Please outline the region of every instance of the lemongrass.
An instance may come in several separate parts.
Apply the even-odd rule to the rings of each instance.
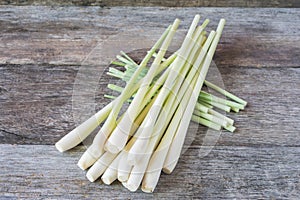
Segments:
[[[244,109],[245,106],[241,104],[228,100],[218,97],[203,91],[201,91],[199,97],[219,103],[224,104],[231,107],[231,108]]]
[[[174,133],[177,129],[179,123],[182,118],[183,110],[186,108],[187,104],[192,92],[191,91],[192,89],[182,87],[178,95],[180,97],[178,97],[181,101],[176,110],[173,118],[168,127],[157,148],[153,153],[150,160],[145,174],[144,177],[142,185],[142,190],[145,192],[153,192],[154,188],[155,188],[158,181],[165,158],[168,152],[168,148],[171,143]],[[191,83],[191,87],[194,88],[195,83],[197,78],[196,75]],[[188,77],[191,77],[192,75],[193,74],[189,73]],[[188,82],[184,82],[185,84]],[[182,100],[180,99],[183,98]]]
[[[191,53],[187,56],[184,64],[183,70],[180,75],[177,79],[175,85],[172,89],[172,92],[167,99],[166,103],[164,103],[164,110],[167,115],[167,119],[161,119],[163,115],[159,114],[160,106],[156,109],[151,109],[155,112],[154,117],[150,111],[145,120],[144,129],[138,129],[141,130],[138,135],[138,139],[130,150],[128,157],[128,162],[135,164],[140,160],[144,153],[147,147],[148,141],[146,138],[150,137],[151,131],[155,132],[153,133],[159,140],[159,136],[165,131],[166,126],[162,125],[162,127],[160,123],[155,123],[156,119],[153,119],[153,117],[158,118],[157,121],[159,122],[163,120],[165,121],[165,124],[167,124],[171,118],[179,102],[174,102],[175,98],[181,99],[182,98],[175,95],[179,89],[184,79],[185,75],[189,70],[190,64],[186,62],[187,61],[193,60],[194,56],[198,50],[199,46],[194,48],[190,49]],[[164,88],[171,75],[170,73],[162,89],[159,93],[157,98],[163,100],[166,93],[162,93]],[[197,40],[199,36],[202,30],[197,31],[197,35],[193,38]],[[192,78],[195,75],[192,73],[187,82],[191,82]],[[160,101],[157,105],[162,105]],[[155,101],[154,105],[158,102]],[[173,78],[175,77],[170,77]]]
[[[59,140],[55,145],[57,149],[61,152],[63,152],[72,148],[76,146],[84,140],[102,121],[106,119],[106,118],[109,114],[112,108],[112,103],[110,103],[91,117],[74,129],[69,133]]]
[[[213,115],[201,112],[197,110],[194,110],[193,113],[198,116],[206,119],[222,126],[223,127],[229,126],[229,123],[225,120],[217,117]]]
[[[198,102],[197,102],[195,106],[195,109],[200,111],[206,113],[208,112],[209,108],[203,105]]]
[[[165,54],[167,49],[170,44],[173,37],[179,25],[180,21],[176,19],[173,24],[170,31],[167,36],[160,49],[158,55],[154,60],[147,75],[144,77],[143,82],[140,88],[137,92],[132,102],[125,113],[124,117],[116,128],[106,142],[105,147],[107,151],[114,153],[118,152],[123,149],[128,139],[129,134],[132,124],[133,120],[135,119],[142,108],[140,104],[141,99],[143,99],[146,94],[148,88],[152,81],[155,76],[156,71],[157,72],[160,65],[161,61]],[[150,55],[152,56],[154,52]]]
[[[122,156],[122,152],[117,155],[117,156],[112,162],[109,166],[105,171],[102,176],[101,179],[105,184],[109,185],[117,179],[117,173],[118,175],[117,168],[118,166]]]
[[[207,73],[209,67],[213,56],[220,38],[222,31],[224,27],[225,21],[224,19],[221,19],[217,28],[215,37],[203,62],[196,85],[194,89],[194,93],[198,95],[192,95],[189,101],[187,108],[184,113],[183,118],[183,119],[179,125],[178,129],[170,147],[165,161],[164,164],[163,170],[167,173],[171,173],[174,169],[178,161],[183,144],[186,134],[190,119],[191,119],[193,110],[197,101],[197,97],[200,92]],[[202,64],[202,60],[198,62]]]
[[[180,100],[180,94],[186,93],[184,96],[182,95],[183,98],[177,109],[173,118],[165,134],[161,140],[156,150],[153,154],[149,163],[144,179],[142,189],[145,192],[153,192],[154,189],[158,181],[161,169],[162,169],[164,162],[168,152],[169,147],[174,136],[177,130],[178,125],[182,122],[183,112],[187,107],[193,91],[195,83],[198,79],[198,75],[197,71],[199,64],[192,67],[187,77],[183,83],[183,85],[178,95]],[[214,32],[212,32],[208,38],[207,42],[205,46],[206,48],[202,49],[202,53],[200,58],[203,58],[205,56],[207,48],[210,46],[210,42],[211,42],[214,36]],[[185,88],[184,85],[186,85],[191,83],[192,89]],[[191,78],[193,81],[190,82]]]
[[[225,128],[225,129],[231,132],[234,132],[236,129],[237,128],[232,125],[230,125],[223,128]]]
[[[204,84],[209,87],[213,89],[227,97],[230,98],[235,101],[245,106],[247,105],[247,102],[244,100],[223,89],[212,83],[208,81],[205,81]]]
[[[193,121],[203,125],[212,129],[217,130],[221,130],[222,128],[222,126],[206,119],[198,116],[197,115],[193,115],[192,118]]]
[[[86,151],[79,160],[78,165],[81,169],[85,169],[91,165],[103,154],[104,150],[104,145],[107,139],[116,126],[116,119],[119,112],[123,104],[128,98],[128,94],[132,94],[132,92],[136,86],[136,80],[139,76],[139,72],[145,67],[152,55],[158,47],[165,39],[169,35],[170,31],[170,27],[169,27],[151,49],[150,51],[145,57],[139,66],[139,67],[135,72],[128,83],[127,83],[125,88],[118,98],[114,100],[114,105],[107,119],[102,127],[95,137],[92,144]]]
[[[238,113],[240,109],[233,107],[231,107],[231,111],[232,110],[237,113]]]
[[[200,101],[203,102],[204,102],[213,106],[220,109],[221,110],[228,112],[230,112],[231,108],[232,107],[219,103],[215,102],[211,100],[203,98],[202,97]]]
[[[86,175],[86,176],[90,182],[93,182],[99,178],[104,172],[111,163],[116,157],[117,156],[116,154],[112,154],[108,152],[105,152],[93,165],[88,171]]]
[[[208,109],[208,113],[214,115],[219,118],[226,120],[230,125],[233,125],[234,124],[234,120],[233,120],[229,118],[214,110],[210,108]]]
[[[168,113],[167,117],[164,121],[168,124],[170,119],[173,118],[169,126],[163,126],[163,127],[158,134],[155,134],[148,140],[150,140],[148,144],[144,155],[140,162],[136,162],[132,170],[129,178],[125,186],[131,191],[135,191],[137,189],[141,182],[145,172],[148,163],[152,153],[154,149],[158,144],[166,128],[168,127],[167,131],[164,135],[163,139],[168,135],[172,135],[174,131],[175,131],[179,121],[181,120],[182,114],[182,110],[186,106],[181,106],[183,96],[187,97],[191,94],[185,94],[191,90],[187,87],[194,85],[197,77],[195,75],[194,70],[197,70],[192,67],[185,81],[183,81],[182,86],[180,80],[177,81],[175,87],[181,87],[176,96],[177,100],[172,104],[171,113]],[[187,60],[193,60],[196,51],[193,49],[191,54],[188,56]],[[170,105],[168,101],[173,102],[172,97],[176,95],[171,94],[173,95],[168,98],[166,103],[164,106],[166,107]],[[160,119],[162,115],[159,115],[158,121],[163,121]],[[175,117],[172,116],[175,111]],[[154,134],[157,131],[158,130],[154,130]],[[177,108],[178,104],[180,108]],[[167,107],[165,110],[169,110]],[[157,128],[157,126],[154,127]],[[184,71],[187,69],[183,70]],[[187,99],[189,98],[184,98]]]

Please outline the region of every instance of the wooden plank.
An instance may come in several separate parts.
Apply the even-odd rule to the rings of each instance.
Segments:
[[[12,199],[16,198],[25,199],[84,199],[82,198],[94,199],[98,198],[105,199],[147,199],[152,198],[175,199],[181,198],[190,199],[194,198],[199,199],[279,199],[294,199],[299,197],[300,193],[300,185],[299,181],[300,171],[300,147],[292,147],[255,148],[247,147],[234,147],[226,146],[214,148],[210,154],[204,158],[198,157],[198,148],[190,148],[181,158],[174,172],[170,175],[162,174],[158,185],[154,194],[147,194],[143,193],[139,190],[135,193],[128,192],[119,182],[114,183],[110,186],[105,185],[100,181],[91,184],[85,177],[85,173],[78,168],[76,163],[84,148],[79,148],[63,154],[59,153],[53,146],[31,145],[10,145],[2,144],[0,147],[0,164],[1,168],[0,179],[0,199]]]
[[[213,7],[300,7],[299,1],[295,0],[271,0],[273,1],[267,0],[245,0],[217,1],[202,0],[198,1],[194,0],[179,0],[175,1],[167,0],[162,1],[156,0],[140,1],[136,0],[132,1],[128,0],[116,0],[112,1],[108,0],[97,0],[81,1],[77,0],[67,1],[52,0],[48,1],[37,0],[17,1],[13,1],[1,0],[0,5],[44,5],[68,6],[72,5],[83,6],[103,6],[101,7],[108,6],[156,6],[179,7],[200,7],[204,6]]]
[[[103,72],[104,66],[88,67],[71,66],[25,65],[1,65],[0,70],[0,83],[1,89],[0,102],[0,143],[21,144],[53,144],[69,131],[77,124],[90,116],[110,101],[103,98],[104,93],[110,93],[106,88],[107,83],[116,82]],[[218,68],[211,67],[211,69],[220,69],[221,79],[212,79],[218,75],[215,71],[210,71],[207,78],[214,81],[217,85],[222,85],[222,79],[226,89],[247,100],[249,105],[246,109],[237,114],[229,114],[236,122],[237,129],[235,134],[225,133],[217,140],[218,145],[243,146],[299,146],[300,141],[298,136],[300,128],[300,110],[298,106],[300,102],[299,96],[300,92],[300,68],[282,68],[228,67],[222,66]],[[206,128],[193,126],[191,132],[193,140],[199,140],[198,144],[202,144],[206,134]],[[85,79],[75,78],[79,69],[88,69]],[[78,87],[78,80],[83,80],[83,84]],[[194,135],[198,133],[199,137]]]
[[[0,64],[45,64],[84,65],[99,64],[105,55],[107,48],[111,51],[128,50],[128,45],[135,42],[139,44],[145,44],[148,49],[167,26],[177,17],[183,20],[181,28],[187,29],[194,15],[199,13],[205,18],[212,19],[208,30],[215,29],[220,18],[224,17],[227,21],[223,36],[217,52],[217,64],[227,65],[267,67],[277,66],[286,66],[295,67],[299,66],[300,42],[300,9],[292,9],[255,8],[251,9],[239,8],[174,8],[152,7],[148,8],[122,7],[103,8],[97,7],[47,7],[29,6],[15,7],[1,6],[0,11]],[[107,45],[111,44],[110,48],[102,46],[105,41],[111,41]]]

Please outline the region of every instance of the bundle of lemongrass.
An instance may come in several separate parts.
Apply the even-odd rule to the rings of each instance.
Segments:
[[[233,120],[214,110],[216,108],[229,112],[231,110],[237,112],[248,104],[243,100],[205,80],[206,75],[226,21],[221,19],[216,31],[211,31],[207,37],[205,29],[209,21],[205,20],[202,25],[198,26],[200,16],[196,15],[179,50],[165,60],[164,56],[179,25],[178,18],[166,30],[139,64],[122,52],[122,56],[117,56],[118,61],[112,63],[125,67],[125,72],[113,68],[109,68],[109,74],[124,80],[127,85],[123,88],[116,85],[108,84],[109,88],[120,93],[118,97],[105,95],[114,100],[57,142],[55,147],[61,152],[71,149],[80,143],[105,120],[100,130],[95,137],[93,142],[79,160],[78,165],[83,170],[90,168],[85,176],[92,182],[100,177],[105,184],[110,184],[117,179],[127,188],[131,191],[136,191],[141,184],[143,192],[153,192],[157,184],[161,171],[171,173],[177,164],[189,124],[191,120],[217,130],[224,128],[232,132],[234,131]],[[203,84],[219,92],[232,100],[227,100],[213,95],[201,90]],[[131,102],[124,113],[120,113],[123,106],[127,102]],[[154,58],[149,69],[147,66],[153,56]]]

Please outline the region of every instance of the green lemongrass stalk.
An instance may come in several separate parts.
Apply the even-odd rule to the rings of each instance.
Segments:
[[[197,110],[194,110],[193,113],[198,116],[206,119],[222,126],[222,127],[226,127],[230,125],[227,121],[222,119],[210,114],[201,112]]]
[[[229,98],[245,106],[247,105],[247,102],[240,98],[234,95],[223,89],[212,83],[208,81],[205,81],[204,84],[209,87],[220,93]]]
[[[130,63],[135,64],[133,65],[138,65],[135,61],[128,56],[125,52],[121,51],[120,52],[126,59],[130,61]]]
[[[125,73],[119,70],[112,67],[109,67],[109,72],[107,74],[118,78],[123,77]]]
[[[192,118],[193,121],[203,125],[212,129],[217,130],[218,130],[218,131],[222,129],[221,125],[215,123],[204,118],[200,117],[196,115],[193,115]]]
[[[123,57],[119,55],[117,55],[116,58],[120,61],[128,65],[130,65],[132,62],[131,61],[126,59]]]
[[[213,109],[213,106],[208,103],[205,102],[200,99],[198,102],[199,103],[204,106],[210,109]]]
[[[112,61],[111,64],[119,66],[125,66],[127,64],[122,62],[116,61]]]
[[[229,131],[232,132],[234,132],[236,129],[237,128],[231,125],[230,125],[226,127],[224,127],[224,128]]]
[[[180,21],[176,19],[173,24],[170,31],[160,49],[157,56],[154,60],[148,72],[144,78],[141,87],[140,87],[124,115],[124,117],[116,128],[106,142],[105,147],[106,150],[112,153],[116,153],[123,149],[129,137],[129,133],[131,128],[133,124],[133,120],[138,116],[138,114],[143,107],[141,105],[141,99],[145,99],[144,98],[154,77],[156,73],[159,69],[161,61],[164,56],[179,25]]]
[[[201,98],[200,102],[204,102],[211,105],[212,106],[213,106],[227,112],[230,112],[231,108],[231,107],[228,106],[220,103],[215,102],[209,99]]]
[[[208,109],[208,113],[213,115],[217,117],[225,120],[231,125],[235,124],[234,123],[234,120],[233,120],[229,118],[224,115],[223,115],[220,113],[210,108]]]
[[[208,93],[203,91],[201,91],[199,96],[205,99],[206,99],[219,103],[224,104],[231,107],[232,108],[242,109],[243,110],[245,106],[241,104],[228,100],[224,99]]]
[[[231,111],[232,110],[237,113],[238,113],[240,109],[233,107],[231,107]]]
[[[158,109],[154,108],[155,109],[150,109],[149,115],[145,119],[145,124],[144,129],[138,129],[141,130],[137,135],[138,139],[130,150],[128,157],[128,162],[135,164],[139,162],[146,150],[149,141],[147,138],[154,134],[158,136],[162,134],[167,126],[161,125],[162,124],[155,121],[160,122],[164,120],[167,125],[176,109],[177,104],[176,99],[180,99],[177,94],[184,80],[185,75],[188,73],[190,64],[188,62],[184,62],[183,68],[180,75],[176,78],[177,77],[171,77],[176,79],[175,85],[171,91],[173,93],[168,94],[165,92],[164,94],[164,88],[172,88],[168,84],[168,80],[170,80],[171,72],[170,73],[162,89],[160,90],[157,98],[162,101],[155,101],[154,105],[158,105]],[[186,61],[192,61],[194,57],[200,46],[197,42],[202,31],[200,28],[199,30],[194,38],[193,47],[190,51],[190,54],[186,57]],[[159,113],[162,105],[167,116],[167,120],[162,119],[160,118],[165,116]],[[189,80],[186,82],[191,83],[192,79],[195,74],[190,72]],[[165,98],[166,102],[163,103]],[[167,98],[164,97],[167,94]],[[172,107],[173,104],[176,107]],[[186,89],[188,86],[186,84]],[[168,89],[167,92],[170,92]]]
[[[138,76],[140,71],[145,67],[155,51],[158,47],[164,40],[170,32],[170,26],[163,34],[159,40],[153,46],[150,51],[145,57],[141,63],[138,69],[135,73],[131,79],[127,84],[124,91],[120,95],[117,99],[113,101],[112,109],[107,119],[102,127],[95,137],[92,144],[86,151],[82,156],[78,162],[78,166],[82,169],[85,169],[92,165],[104,152],[104,145],[107,139],[111,132],[116,126],[116,118],[124,102],[137,90],[138,86],[136,83],[136,79]]]
[[[221,19],[217,28],[215,37],[203,62],[198,78],[197,83],[194,89],[194,94],[198,95],[192,95],[189,101],[187,108],[184,113],[183,118],[185,120],[182,120],[173,139],[172,143],[170,147],[166,158],[164,164],[163,171],[167,173],[171,173],[174,169],[178,161],[183,144],[185,138],[189,123],[190,119],[191,119],[193,110],[197,101],[197,97],[201,90],[203,84],[215,51],[225,24],[225,20]],[[202,60],[197,63],[201,64]]]
[[[208,113],[209,108],[204,105],[203,105],[198,102],[197,102],[195,106],[195,109],[193,110],[198,110],[205,113]]]

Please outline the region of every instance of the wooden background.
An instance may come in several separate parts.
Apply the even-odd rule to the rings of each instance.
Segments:
[[[194,8],[138,7],[101,7],[19,6],[6,5],[0,7],[0,199],[110,199],[186,198],[207,199],[297,199],[300,195],[300,134],[300,66],[300,10],[295,8]],[[101,180],[90,184],[84,174],[76,165],[77,161],[86,148],[82,145],[64,154],[58,153],[53,144],[93,111],[99,109],[108,101],[103,98],[109,77],[105,74],[84,85],[83,91],[79,96],[76,92],[78,73],[83,71],[93,78],[108,67],[107,56],[101,54],[105,41],[112,41],[110,50],[125,50],[132,32],[140,36],[146,35],[145,45],[158,37],[161,31],[177,17],[182,20],[181,29],[187,28],[193,17],[197,13],[212,20],[209,29],[215,28],[221,16],[228,20],[214,60],[220,72],[226,89],[249,101],[247,109],[237,114],[230,114],[236,121],[237,130],[234,134],[223,132],[210,153],[204,157],[199,155],[200,150],[207,142],[206,129],[202,127],[190,132],[191,138],[174,172],[170,175],[162,175],[154,194],[145,194],[140,191],[132,194],[116,182],[111,186],[102,185]],[[271,6],[288,7],[298,7],[297,1],[271,1]],[[25,1],[20,2],[0,1],[2,5],[8,2],[19,5],[32,3],[41,4],[41,1]],[[266,1],[247,1],[249,5],[270,6]],[[231,4],[212,1],[211,6],[232,6]],[[188,5],[204,6],[206,1],[194,1]],[[85,105],[77,105],[86,99],[91,100]],[[138,53],[130,52],[134,57],[139,58]],[[236,7],[242,5],[242,1],[237,1]],[[144,5],[152,5],[153,0]],[[109,40],[114,37],[120,40]],[[118,1],[122,6],[124,1]]]

